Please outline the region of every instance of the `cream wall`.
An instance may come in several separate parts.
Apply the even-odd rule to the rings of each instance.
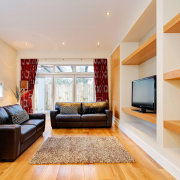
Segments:
[[[16,50],[11,47],[7,44],[1,40],[0,41],[0,81],[3,81],[4,85],[4,90],[3,95],[4,95],[2,99],[0,99],[0,106],[9,105],[17,102],[11,91],[10,88],[14,90],[15,90],[16,84]]]
[[[138,70],[139,68],[139,78],[142,78],[154,75],[156,75],[156,57],[154,57],[149,60],[139,65]]]
[[[138,66],[139,72],[139,78],[142,78],[158,74],[156,72],[156,58],[157,60],[156,56],[152,58],[147,61],[146,61]],[[139,46],[144,43],[144,42],[156,32],[156,27],[155,27],[149,31],[139,42]]]

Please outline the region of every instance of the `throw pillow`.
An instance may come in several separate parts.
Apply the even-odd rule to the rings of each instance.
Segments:
[[[13,124],[21,124],[27,120],[29,119],[29,117],[28,113],[24,110],[22,111],[12,115],[11,118],[12,116],[12,120]]]
[[[87,114],[98,113],[104,113],[105,111],[106,108],[107,110],[107,102],[95,102],[93,103],[82,103],[82,106],[83,114]]]
[[[78,107],[76,106],[61,106],[60,114],[78,114]]]

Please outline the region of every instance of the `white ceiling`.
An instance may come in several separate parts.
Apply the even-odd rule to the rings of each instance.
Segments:
[[[148,5],[151,0],[0,0],[0,39],[2,39],[17,49],[56,49],[79,50],[97,50],[98,48],[102,50],[110,50],[116,46],[120,39],[122,39],[138,17]],[[111,11],[112,13],[110,17],[105,16],[105,11]],[[100,42],[100,47],[97,47],[95,43]],[[63,47],[62,42],[66,42]]]

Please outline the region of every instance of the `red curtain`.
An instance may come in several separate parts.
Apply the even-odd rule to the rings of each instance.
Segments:
[[[107,59],[95,59],[94,62],[94,78],[95,82],[96,96],[96,101],[107,101],[108,103],[108,78],[107,63]]]
[[[26,110],[28,114],[29,113],[33,113],[32,104],[32,98],[34,87],[35,82],[36,74],[37,69],[38,61],[37,59],[21,59],[21,80],[25,80],[28,81],[28,91],[26,93],[25,92],[21,98],[21,102],[22,108]]]

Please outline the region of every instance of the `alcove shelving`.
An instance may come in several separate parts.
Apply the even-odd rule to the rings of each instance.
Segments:
[[[132,81],[149,76],[156,75],[156,14],[156,2],[153,0],[135,23],[133,27],[129,31],[120,44],[120,60],[121,64],[120,69],[120,119],[119,128],[125,132],[134,139],[138,139],[138,142],[142,142],[148,145],[145,147],[152,146],[157,146],[156,113],[141,113],[133,110],[138,108],[131,107],[132,85]]]
[[[180,13],[179,13],[174,17],[165,25],[164,26],[164,33],[180,33]]]
[[[156,119],[156,113],[141,113],[133,110],[138,108],[131,107],[132,82],[132,81],[149,76],[155,75],[156,73],[156,12],[156,2],[157,1],[153,0],[145,10],[124,38],[120,46],[120,59],[121,63],[120,70],[121,103],[121,111],[119,128],[126,129],[129,133],[133,132],[134,136],[143,141],[148,142],[153,146],[155,146],[157,142]]]
[[[180,69],[176,70],[175,70],[165,73],[164,74],[164,80],[180,80]]]
[[[165,26],[164,24],[164,33],[180,33],[180,13],[179,13],[171,19]],[[180,134],[180,120],[164,120],[164,128],[165,128],[173,132]],[[164,73],[163,78],[164,76],[164,80],[180,80],[180,69],[178,69]],[[175,86],[170,86],[175,89],[176,88],[178,87]],[[170,35],[169,35],[170,37],[172,36]],[[174,63],[173,60],[172,63]],[[178,64],[177,65],[178,67]]]
[[[122,65],[138,65],[146,61],[155,56],[156,56],[156,34],[154,34],[149,38],[141,45],[131,54],[126,58],[122,61]]]
[[[180,120],[167,120],[169,121],[164,121],[164,127],[169,130],[174,132],[180,134]]]
[[[144,120],[150,122],[154,124],[156,124],[156,114],[154,113],[141,113],[133,110],[135,110],[138,108],[134,108],[128,107],[126,108],[122,108],[122,111],[125,112],[125,113],[130,115]]]
[[[162,51],[163,59],[163,88],[162,86],[163,92],[163,132],[162,136],[163,138],[162,148],[165,155],[171,164],[172,163],[176,169],[176,170],[173,169],[172,171],[176,177],[180,177],[180,163],[176,160],[180,158],[180,114],[179,110],[180,102],[179,100],[180,96],[180,61],[179,63],[180,53],[179,49],[180,45],[180,6],[180,2],[176,1],[164,0],[164,9],[163,20],[164,24],[163,29],[163,53]]]
[[[135,24],[120,43],[120,60],[121,64],[120,69],[120,115],[119,128],[129,137],[134,141],[146,152],[158,162],[161,166],[165,168],[175,177],[180,177],[180,162],[176,160],[180,158],[180,113],[179,109],[180,105],[180,67],[180,53],[179,49],[180,45],[180,22],[180,1],[176,0],[176,1],[169,0],[157,1],[153,0],[139,18]],[[140,113],[132,110],[131,104],[132,98],[132,81],[157,74],[157,109],[156,114],[147,113]],[[156,17],[152,17],[154,13]]]

